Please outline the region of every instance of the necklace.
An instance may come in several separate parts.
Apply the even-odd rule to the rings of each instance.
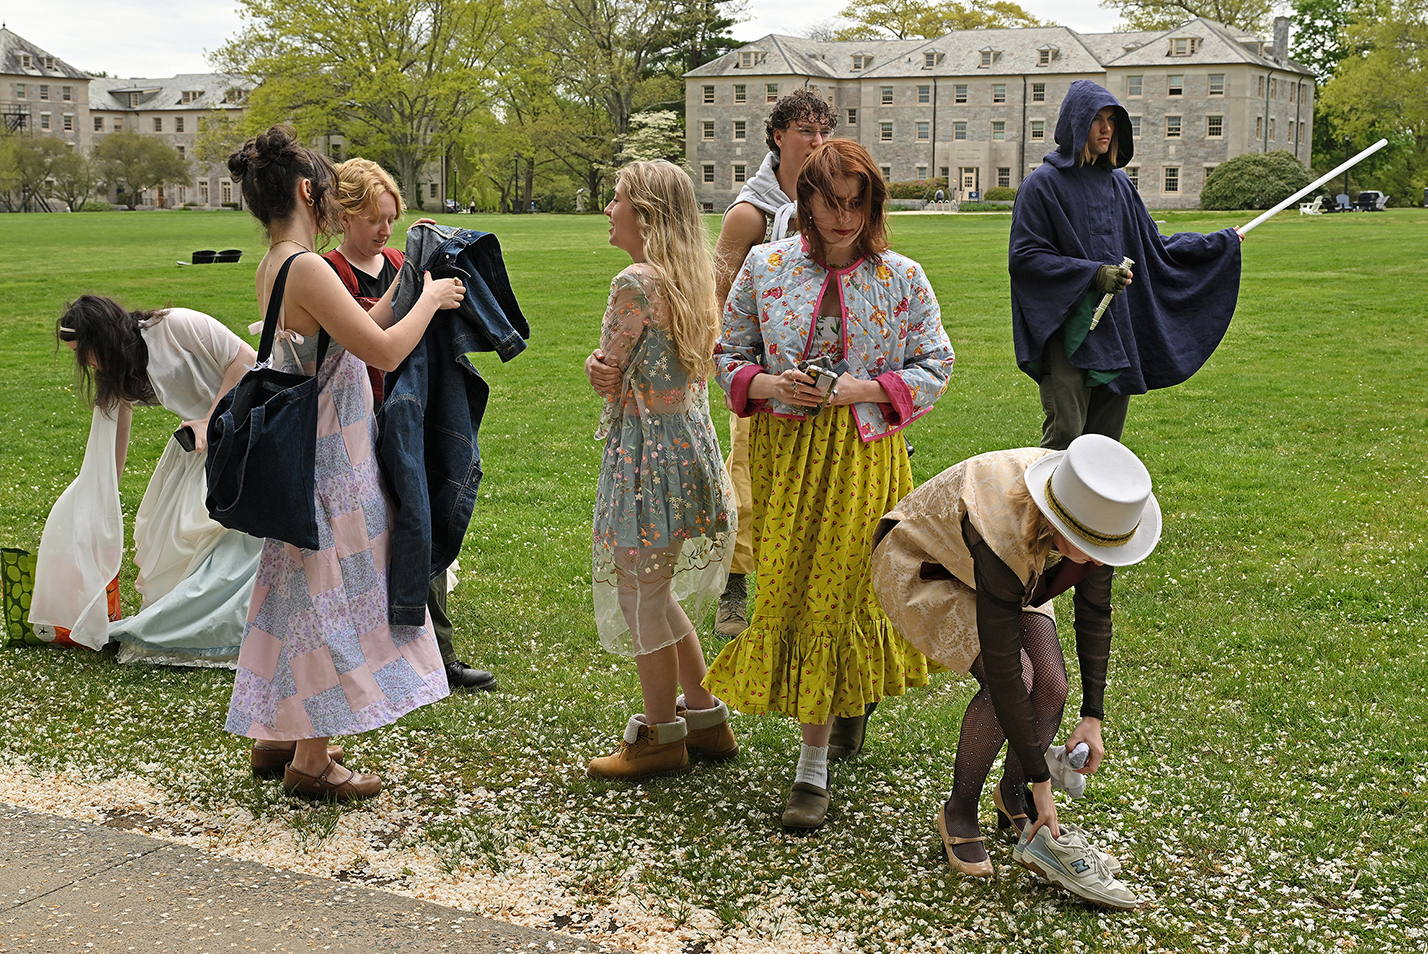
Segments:
[[[312,248],[294,239],[287,238],[277,240],[274,245],[285,242],[298,245],[301,248],[309,252],[313,252]]]

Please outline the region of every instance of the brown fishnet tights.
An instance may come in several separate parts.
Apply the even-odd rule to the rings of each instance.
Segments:
[[[972,838],[980,833],[977,817],[979,799],[987,777],[1007,738],[996,716],[981,656],[974,661],[970,674],[982,685],[968,706],[963,719],[954,768],[953,793],[943,806],[949,834]],[[1021,614],[1022,678],[1029,695],[1041,750],[1049,746],[1061,724],[1067,693],[1067,677],[1064,657],[1053,620],[1036,612]],[[1014,751],[1009,747],[1000,784],[1003,801],[1013,816],[1027,810],[1021,806],[1025,777],[1021,763]],[[980,842],[955,847],[956,856],[965,861],[977,861],[987,856]]]

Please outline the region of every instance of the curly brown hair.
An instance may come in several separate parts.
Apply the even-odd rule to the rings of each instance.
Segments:
[[[831,105],[817,93],[805,86],[780,98],[775,104],[766,122],[766,143],[770,151],[776,156],[780,155],[780,150],[774,139],[774,131],[785,129],[798,121],[808,121],[818,123],[832,130],[837,126],[836,114]]]

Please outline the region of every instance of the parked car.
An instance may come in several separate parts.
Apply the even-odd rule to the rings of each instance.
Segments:
[[[459,202],[454,199],[448,198],[443,201],[443,210],[445,213],[454,214],[462,211]]]
[[[1356,202],[1356,208],[1360,211],[1382,211],[1386,206],[1388,196],[1376,190],[1364,190],[1359,193]]]

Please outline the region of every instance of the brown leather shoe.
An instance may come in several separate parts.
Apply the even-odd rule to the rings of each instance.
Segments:
[[[995,871],[989,857],[972,862],[962,860],[953,852],[956,846],[973,843],[984,842],[984,836],[968,837],[951,836],[947,829],[944,809],[938,809],[936,823],[943,842],[946,855],[952,868],[967,877],[991,879],[995,877]]]
[[[685,720],[677,717],[674,723],[646,725],[638,715],[630,720],[618,749],[609,756],[591,760],[587,769],[587,776],[594,778],[633,780],[649,777],[680,774],[690,768],[685,738],[687,731]]]
[[[708,760],[718,762],[726,761],[737,756],[739,752],[739,745],[729,725],[729,711],[727,705],[719,700],[714,708],[703,710],[692,710],[687,707],[685,698],[682,694],[677,700],[676,711],[678,716],[685,719],[688,731],[685,741],[686,750],[692,755],[698,755]]]
[[[795,782],[792,787],[788,802],[781,819],[783,827],[787,829],[808,830],[819,828],[824,824],[831,800],[829,790],[809,783]]]
[[[381,781],[377,775],[352,773],[349,778],[339,783],[330,782],[328,776],[336,769],[336,763],[330,759],[321,775],[311,776],[294,769],[290,763],[284,770],[283,787],[288,794],[341,802],[372,797],[380,793]]]
[[[860,753],[864,745],[868,720],[879,704],[875,702],[866,704],[863,716],[847,717],[834,717],[830,731],[828,761],[837,762],[850,760]]]
[[[269,779],[281,777],[287,764],[292,760],[294,748],[271,748],[254,744],[250,750],[251,774],[258,779]],[[327,746],[328,758],[340,764],[344,762],[345,752],[342,746]]]

